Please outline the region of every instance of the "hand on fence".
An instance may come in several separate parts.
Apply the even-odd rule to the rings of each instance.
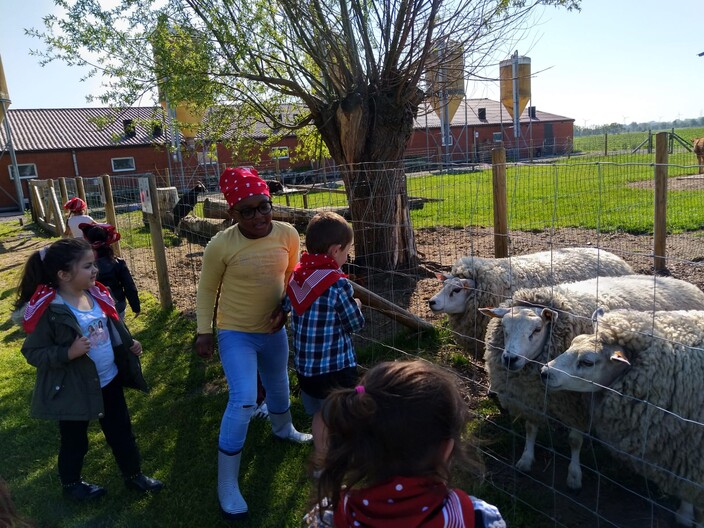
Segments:
[[[212,357],[214,351],[214,347],[213,338],[212,334],[198,334],[195,344],[195,350],[198,356],[203,358],[208,359]]]

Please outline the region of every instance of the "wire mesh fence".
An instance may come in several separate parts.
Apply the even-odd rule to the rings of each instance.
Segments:
[[[494,201],[491,167],[406,160],[406,185],[417,266],[405,270],[367,269],[354,265],[359,254],[351,253],[350,278],[398,306],[435,325],[437,332],[433,337],[415,333],[383,313],[365,307],[366,328],[354,337],[362,369],[388,358],[419,357],[439,363],[459,375],[475,420],[473,433],[481,439],[480,450],[486,465],[485,488],[514,526],[618,526],[623,527],[668,526],[679,507],[677,493],[662,484],[656,485],[642,466],[661,463],[645,451],[640,459],[620,453],[592,431],[586,431],[581,457],[582,489],[578,495],[565,484],[571,456],[566,426],[552,416],[543,415],[548,424],[537,437],[536,460],[529,471],[516,469],[526,439],[523,423],[500,409],[487,395],[492,391],[484,367],[482,341],[473,353],[444,313],[431,310],[427,301],[442,289],[434,273],[450,272],[454,263],[464,256],[493,257],[497,236],[506,237],[509,257],[568,247],[592,247],[609,251],[624,259],[637,274],[654,274],[654,156],[647,153],[629,151],[590,163],[582,158],[530,164],[510,163],[506,166],[507,235],[494,232]],[[690,152],[675,149],[668,162],[666,271],[704,289],[704,185]],[[205,218],[206,202],[216,204],[223,197],[209,184],[207,193],[200,194],[187,222],[163,229],[170,287],[175,306],[188,317],[193,315],[203,251],[211,234],[230,225],[224,217]],[[149,224],[141,210],[139,190],[134,177],[110,177],[122,252],[140,289],[159,295]],[[333,180],[328,169],[325,174],[310,172],[311,185],[288,185],[274,196],[274,219],[295,219],[301,228],[316,208],[334,208],[347,215],[349,191],[341,180]],[[683,476],[689,483],[689,502],[702,506],[704,471]],[[689,439],[704,436],[701,415],[681,416],[691,426]],[[677,446],[684,458],[698,459],[699,443],[684,441]],[[100,199],[89,202],[91,215],[99,222],[106,218]],[[649,426],[661,428],[661,408],[647,416]],[[101,193],[100,183],[86,182],[86,193]],[[663,464],[660,473],[675,474],[681,469]],[[704,408],[703,392],[688,395]],[[391,207],[399,197],[391,194],[383,196]],[[386,167],[371,173],[383,180]],[[643,430],[644,422],[634,424],[634,435]],[[553,395],[545,390],[545,409]],[[648,405],[648,391],[641,396],[642,405]],[[552,285],[550,275],[536,278]],[[301,248],[305,248],[305,235],[302,231]]]

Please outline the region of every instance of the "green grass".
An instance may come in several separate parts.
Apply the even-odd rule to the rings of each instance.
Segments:
[[[609,151],[619,151],[624,150],[631,151],[639,146],[648,138],[648,132],[627,132],[629,133],[609,134],[606,139],[604,134],[584,136],[575,136],[573,143],[573,148],[575,152],[595,152],[604,153],[605,141],[607,141],[607,146]],[[684,129],[675,129],[675,133],[691,143],[691,139],[704,136],[704,128],[686,128]],[[658,132],[670,132],[671,130],[652,130],[653,136]],[[652,148],[655,149],[655,138],[653,137],[652,142]],[[647,149],[647,145],[641,148]]]

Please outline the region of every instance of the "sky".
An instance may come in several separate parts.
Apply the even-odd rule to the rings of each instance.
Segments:
[[[581,12],[547,7],[537,13],[523,39],[500,51],[497,60],[508,59],[514,50],[532,60],[531,104],[540,110],[573,118],[578,126],[595,126],[603,124],[660,121],[700,117],[704,115],[704,55],[704,35],[700,0],[583,0]],[[60,13],[51,0],[0,0],[0,51],[13,109],[87,107],[86,95],[100,93],[100,80],[80,81],[87,71],[54,62],[42,68],[28,50],[40,48],[42,42],[24,35],[24,28],[42,28],[42,17],[51,13]],[[498,82],[468,82],[467,97],[499,99]],[[489,77],[499,77],[496,70],[483,73]],[[145,99],[141,104],[150,105],[151,101]]]

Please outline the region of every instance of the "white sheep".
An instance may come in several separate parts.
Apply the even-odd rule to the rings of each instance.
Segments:
[[[624,260],[612,253],[596,248],[580,248],[559,249],[505,258],[485,258],[469,256],[459,259],[452,268],[450,274],[438,274],[438,278],[443,282],[442,290],[428,301],[430,309],[435,313],[446,313],[451,328],[457,337],[457,341],[471,352],[478,352],[484,347],[482,342],[488,321],[478,315],[477,310],[481,307],[498,305],[511,296],[512,292],[522,288],[545,286],[571,281],[585,280],[599,276],[616,276],[632,274],[633,270]]]
[[[597,312],[594,332],[576,337],[565,352],[551,361],[542,369],[542,377],[551,393],[590,393],[592,425],[597,436],[638,473],[655,482],[662,491],[677,496],[681,501],[676,517],[678,524],[690,526],[694,523],[694,508],[704,508],[704,458],[700,455],[704,441],[704,311],[677,311],[643,312],[627,310],[615,310],[607,313]]]
[[[641,275],[630,275],[619,277],[604,277],[573,283],[515,291],[512,298],[497,308],[485,308],[480,311],[493,318],[487,328],[486,338],[485,364],[491,388],[498,395],[501,405],[513,414],[526,420],[526,443],[521,457],[515,466],[522,471],[529,471],[533,465],[535,442],[540,424],[546,420],[546,413],[570,427],[569,441],[571,450],[571,458],[568,470],[567,485],[574,490],[581,487],[582,474],[579,460],[583,433],[588,428],[588,415],[579,397],[569,393],[548,395],[540,379],[540,367],[568,348],[573,338],[592,330],[591,315],[598,306],[608,309],[627,308],[647,310],[704,309],[704,292],[690,283],[672,278]]]

